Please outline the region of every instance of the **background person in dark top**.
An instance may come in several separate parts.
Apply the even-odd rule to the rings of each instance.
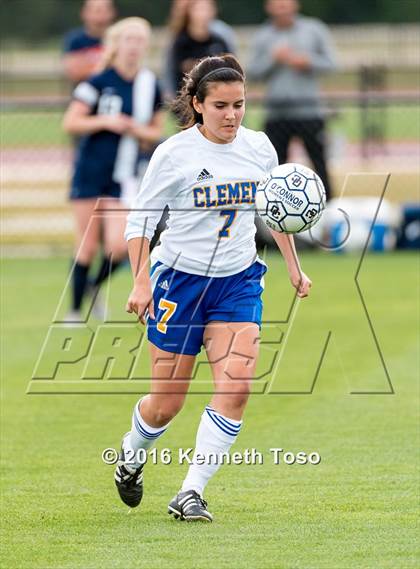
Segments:
[[[224,39],[227,45],[229,53],[235,54],[237,50],[237,45],[235,33],[232,27],[217,17],[217,3],[214,1],[214,18],[209,25],[210,31]],[[188,9],[188,5],[196,0],[173,0],[169,19],[171,31],[177,34],[179,30],[184,24],[185,14]],[[176,93],[177,86],[175,82],[175,64],[173,60],[171,45],[166,54],[165,67],[163,81],[166,94],[169,98],[174,98]]]
[[[212,24],[216,15],[216,3],[212,0],[190,0],[183,9],[181,17],[177,14],[170,20],[170,26],[175,34],[174,41],[169,51],[169,56],[172,60],[171,68],[172,72],[169,82],[174,93],[178,91],[181,87],[184,74],[189,72],[198,60],[207,56],[221,55],[230,51],[228,43],[221,35],[213,31]]]
[[[115,18],[116,12],[113,0],[85,0],[81,10],[80,15],[83,26],[72,30],[67,33],[64,39],[64,56],[63,60],[65,76],[73,83],[76,84],[88,78],[94,71],[100,60],[103,48],[102,45],[102,38],[107,28],[111,25]]]

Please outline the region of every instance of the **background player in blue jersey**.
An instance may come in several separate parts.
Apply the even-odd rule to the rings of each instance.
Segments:
[[[88,78],[93,73],[99,62],[103,49],[102,41],[107,28],[111,25],[115,17],[116,13],[113,0],[85,0],[80,13],[83,27],[70,30],[64,37],[64,43],[63,47],[64,55],[63,59],[65,76],[73,83],[77,83]]]
[[[95,293],[102,281],[117,268],[126,254],[126,246],[123,238],[124,220],[119,216],[105,215],[93,216],[97,202],[101,197],[100,210],[113,209],[120,207],[119,199],[126,188],[132,188],[143,161],[149,159],[152,151],[162,135],[163,118],[160,109],[162,103],[159,85],[154,74],[140,63],[150,39],[150,24],[141,18],[127,18],[111,26],[107,31],[101,71],[76,87],[72,101],[65,115],[63,124],[67,132],[81,136],[76,156],[71,188],[71,197],[76,223],[76,251],[72,282],[73,286],[72,309],[66,320],[79,321],[83,296],[86,290],[89,268],[103,240],[105,254],[97,275],[92,282],[92,289]]]
[[[213,375],[215,391],[201,418],[197,434],[194,458],[179,492],[169,504],[169,512],[182,519],[213,521],[203,496],[205,486],[221,465],[218,456],[229,451],[240,430],[258,355],[265,265],[257,256],[255,244],[255,194],[257,182],[277,163],[276,151],[265,134],[244,128],[241,124],[245,109],[244,76],[241,66],[232,55],[206,58],[197,64],[188,75],[176,104],[177,115],[183,117],[185,129],[162,143],[154,153],[133,209],[128,218],[126,236],[134,278],[134,287],[128,299],[127,310],[147,320],[152,362],[151,393],[140,400],[134,408],[131,431],[124,436],[120,458],[115,474],[115,480],[121,499],[131,507],[139,505],[143,494],[143,455],[167,429],[170,421],[181,409],[187,392],[196,356],[204,344]],[[312,282],[301,270],[294,246],[293,237],[285,234],[272,234],[284,257],[291,281],[299,297],[307,296]],[[149,275],[149,242],[164,205],[169,207],[168,227],[161,236],[161,245],[155,248],[151,257],[152,267]]]

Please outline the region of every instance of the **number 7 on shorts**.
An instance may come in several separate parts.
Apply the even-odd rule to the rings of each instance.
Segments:
[[[177,303],[164,299],[160,299],[158,307],[164,311],[162,316],[160,320],[157,324],[157,330],[165,335],[167,331],[167,324],[168,322],[175,312],[177,308]]]

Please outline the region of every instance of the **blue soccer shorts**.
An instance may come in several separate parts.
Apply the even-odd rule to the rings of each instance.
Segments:
[[[234,322],[253,322],[261,326],[263,304],[261,297],[264,287],[264,275],[267,269],[266,265],[260,261],[256,261],[249,268],[234,275],[223,277],[208,277],[190,274],[170,268],[157,261],[151,269],[155,318],[148,318],[148,340],[161,349],[173,353],[195,355],[199,353],[203,344],[204,327],[211,321]]]
[[[78,183],[73,180],[70,193],[70,200],[76,200],[89,199],[103,197],[120,198],[121,194],[121,186],[118,182],[111,181],[107,184],[86,184]]]

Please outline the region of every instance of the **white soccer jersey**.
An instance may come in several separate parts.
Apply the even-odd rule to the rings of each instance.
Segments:
[[[127,240],[138,237],[152,237],[164,207],[168,204],[170,212],[167,229],[161,234],[161,244],[152,252],[152,262],[159,261],[180,271],[200,275],[221,277],[235,274],[249,267],[256,260],[255,233],[255,195],[257,185],[264,175],[278,164],[276,151],[265,134],[240,127],[233,142],[225,144],[216,144],[204,137],[196,126],[174,135],[160,145],[154,153],[129,216],[125,236]]]

